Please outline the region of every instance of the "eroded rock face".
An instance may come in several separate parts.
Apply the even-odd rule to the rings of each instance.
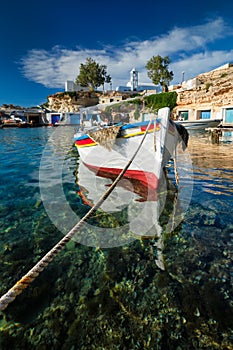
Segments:
[[[115,91],[108,92],[106,95],[101,92],[88,92],[80,91],[82,92],[62,93],[57,93],[53,95],[48,96],[48,105],[49,109],[54,110],[58,112],[79,112],[79,108],[93,106],[99,103],[99,101],[107,96],[110,98],[113,97],[113,98],[121,94],[122,99],[126,99],[130,97],[129,94],[120,93]]]
[[[49,108],[58,112],[78,112],[80,107],[86,107],[91,106],[97,104],[99,99],[97,94],[89,92],[81,92],[79,93],[58,93],[54,95],[48,96],[48,100]]]
[[[179,111],[184,110],[189,110],[192,114],[192,111],[200,110],[211,109],[213,117],[217,117],[221,110],[223,106],[233,106],[233,67],[228,67],[230,68],[221,69],[202,74],[196,77],[198,84],[190,90],[180,89],[178,90],[177,107],[173,110],[175,116]]]

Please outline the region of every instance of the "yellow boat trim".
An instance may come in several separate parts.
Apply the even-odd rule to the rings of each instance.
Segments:
[[[120,136],[120,138],[127,138],[136,136],[140,135],[145,134],[145,131],[142,131],[138,132],[125,135]],[[154,129],[150,130],[147,132],[150,133],[154,132]],[[155,132],[159,131],[160,129],[161,128],[156,128]]]

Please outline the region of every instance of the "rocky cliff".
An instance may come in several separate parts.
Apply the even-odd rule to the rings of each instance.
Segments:
[[[57,93],[53,95],[48,96],[48,108],[54,111],[61,112],[78,112],[80,108],[92,106],[98,104],[101,99],[106,99],[107,96],[109,100],[114,100],[115,97],[120,95],[123,101],[124,100],[130,97],[130,94],[113,91],[104,94],[101,92],[87,92],[81,91],[83,92],[69,92]]]
[[[175,114],[180,110],[196,110],[211,109],[213,114],[217,115],[223,106],[233,106],[233,67],[229,67],[224,69],[220,69],[213,71],[201,74],[196,77],[196,83],[194,87],[190,89],[181,88],[177,90],[178,95],[177,102],[177,106],[174,111]]]
[[[64,93],[57,93],[53,95],[48,96],[48,108],[54,111],[61,112],[78,112],[80,107],[86,107],[94,105],[98,103],[99,97],[97,93],[91,92],[66,92]]]

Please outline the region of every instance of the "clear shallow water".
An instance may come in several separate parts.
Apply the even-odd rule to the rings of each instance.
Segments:
[[[157,239],[136,240],[123,246],[106,249],[89,247],[72,240],[26,290],[1,314],[0,329],[0,349],[189,349],[233,349],[233,306],[232,302],[233,268],[233,219],[232,215],[233,201],[233,144],[212,145],[206,134],[192,133],[190,137],[189,152],[192,162],[192,169],[183,186],[193,185],[191,200],[183,219],[172,233],[164,231],[172,211],[176,196],[172,190],[167,192],[167,200],[160,218],[163,229],[163,247],[162,252],[165,270],[161,270],[156,262],[160,252],[157,248]],[[78,193],[80,189],[76,181],[78,156],[72,145],[73,129],[68,127],[60,128],[45,128],[0,130],[1,151],[0,156],[0,253],[1,257],[0,274],[0,294],[2,295],[50,249],[62,238],[63,234],[54,224],[66,232],[72,227],[73,218],[66,206],[65,200],[80,219],[90,208],[81,201]],[[92,221],[107,227],[117,226],[125,220],[124,213],[114,216],[99,212]],[[53,209],[59,219],[57,224],[45,210],[45,206]],[[168,167],[169,177],[173,179],[173,166]],[[40,190],[47,199],[43,204]],[[86,234],[92,235],[91,228],[87,228]],[[43,172],[40,167],[43,161]]]

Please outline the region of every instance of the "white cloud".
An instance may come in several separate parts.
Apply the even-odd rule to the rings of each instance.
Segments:
[[[174,28],[168,33],[142,41],[130,41],[126,43],[121,47],[105,46],[100,50],[83,49],[78,47],[74,50],[70,50],[56,46],[49,51],[36,49],[31,50],[21,61],[21,69],[23,74],[27,79],[43,85],[49,88],[64,88],[64,84],[66,80],[74,80],[79,72],[79,67],[81,63],[85,63],[86,57],[91,57],[99,63],[107,65],[107,69],[112,78],[113,86],[125,85],[129,79],[129,72],[134,66],[139,72],[139,78],[141,82],[152,82],[148,79],[145,67],[148,60],[153,56],[159,55],[163,57],[167,55],[171,58],[171,63],[169,68],[174,71],[174,83],[180,82],[182,73],[185,70],[185,79],[191,78],[201,73],[212,69],[219,65],[223,64],[232,60],[232,50],[227,51],[219,50],[212,50],[208,47],[219,41],[221,48],[221,40],[233,35],[233,29],[226,24],[221,17],[214,20],[210,20],[203,24],[184,28]]]
[[[193,55],[173,63],[169,66],[174,73],[174,81],[178,83],[181,82],[182,76],[182,72],[184,72],[184,76],[185,80],[192,78],[199,74],[209,71],[228,62],[232,62],[233,54],[233,50],[225,51],[218,50],[220,51],[206,51],[202,53],[197,53]]]

